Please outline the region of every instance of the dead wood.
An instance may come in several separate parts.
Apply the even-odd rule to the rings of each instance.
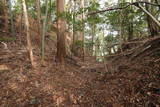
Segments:
[[[140,58],[142,58],[139,56],[149,55],[153,54],[155,52],[159,51],[158,45],[159,47],[160,43],[160,37],[153,37],[155,38],[146,39],[142,41],[130,42],[129,42],[125,44],[139,43],[137,47],[133,47],[130,49],[126,51],[116,54],[106,56],[107,59],[112,59],[112,61],[114,61],[123,57],[126,57],[130,59],[131,60],[133,60],[137,58],[137,57]]]
[[[152,52],[156,47],[157,49],[160,44],[160,37],[154,37],[156,38],[152,38],[147,41],[142,45],[139,47],[138,48],[136,51],[134,51],[130,59],[132,60],[141,55],[148,51]]]

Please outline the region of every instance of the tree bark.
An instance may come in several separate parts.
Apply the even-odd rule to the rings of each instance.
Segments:
[[[73,15],[73,21],[72,19],[73,27],[73,33],[72,31],[73,35],[73,39],[72,46],[72,51],[73,55],[75,55],[75,51],[76,45],[75,47],[76,41],[76,37],[75,39],[76,34],[75,27],[75,12],[76,4],[75,0],[73,0],[74,2]]]
[[[133,18],[132,17],[128,19],[129,23],[128,30],[128,41],[132,40],[134,35],[132,34],[134,33],[133,28]],[[134,9],[132,8],[134,7],[130,6],[131,11]],[[131,1],[133,4],[133,0]]]
[[[8,9],[7,0],[3,0],[3,4],[4,8],[3,6],[4,12],[3,10],[4,14],[4,29],[7,33],[8,31]]]
[[[23,9],[25,21],[26,30],[27,38],[27,46],[29,47],[27,47],[29,54],[32,66],[33,67],[35,67],[35,64],[33,55],[32,46],[30,34],[30,28],[29,30],[30,26],[29,23],[27,10],[26,5],[26,4],[25,0],[22,0]]]
[[[94,39],[96,32],[96,25],[95,24],[91,25],[93,26],[92,29],[92,48],[91,55],[94,56],[94,47],[95,49]]]
[[[42,29],[41,25],[42,27],[41,20],[41,11],[40,4],[40,0],[36,0],[36,6],[37,16],[38,30],[38,35],[36,36],[37,44],[40,45],[41,37],[42,33]]]
[[[133,22],[130,22],[128,28],[128,41],[132,40],[133,38]]]
[[[13,18],[12,7],[12,5],[11,0],[8,1],[9,7],[9,11],[11,24],[11,31],[13,36],[17,35],[15,33]]]
[[[149,30],[151,38],[152,37],[153,37],[159,34],[160,30],[160,24],[155,18],[152,14],[152,11],[150,10],[150,6],[146,5],[148,4],[145,5],[146,9],[146,13],[143,7],[139,4],[140,7],[147,15],[148,31]],[[147,14],[147,13],[148,13],[149,14]]]
[[[83,26],[81,27],[83,27],[81,32],[80,33],[80,39],[82,42],[82,48],[81,46],[82,50],[82,54],[81,52],[83,58],[83,62],[85,57],[85,52],[84,41],[85,37],[84,39],[84,25],[83,21],[84,17],[84,13],[82,13],[81,18]],[[81,6],[80,6],[84,11],[84,0],[81,0],[80,3]]]
[[[41,45],[42,50],[41,55],[42,53],[41,57],[42,55],[42,61],[43,63],[44,59],[45,54],[44,56],[45,52],[45,37],[47,29],[47,24],[48,10],[48,0],[46,0],[46,9],[45,18],[43,22],[43,26],[42,39],[42,47]]]
[[[83,41],[84,39],[84,29],[83,27],[81,33],[80,31],[80,36],[79,40]],[[82,8],[83,10],[84,6],[84,0],[80,0],[80,8]],[[83,22],[84,17],[84,13],[82,13],[81,15],[81,19]]]
[[[66,32],[66,22],[64,18],[60,17],[61,13],[62,15],[64,11],[65,13],[65,8],[64,10],[65,5],[65,1],[63,0],[57,0],[57,18],[58,16],[57,21],[57,26],[58,30],[57,35],[57,61],[63,65],[65,64],[66,49],[65,44],[65,40],[66,34],[65,36]]]

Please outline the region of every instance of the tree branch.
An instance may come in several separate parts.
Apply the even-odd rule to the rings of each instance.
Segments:
[[[92,15],[105,12],[107,11],[118,10],[124,9],[130,6],[131,5],[135,5],[137,8],[139,3],[144,4],[146,4],[154,6],[158,6],[159,8],[160,4],[156,4],[148,2],[141,1],[139,2],[132,2],[134,3],[127,2],[125,4],[127,3],[127,5],[123,7],[118,7],[114,8],[110,7],[112,8],[107,8],[107,9],[93,12],[88,13],[88,15]],[[123,2],[123,4],[124,4],[124,3]]]
[[[138,7],[145,13],[152,18],[152,19],[160,28],[160,22],[149,12],[139,4]]]

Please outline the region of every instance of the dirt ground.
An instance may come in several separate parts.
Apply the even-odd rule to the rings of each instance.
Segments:
[[[19,45],[14,43],[7,43],[9,49],[1,49],[0,54],[0,107],[160,107],[160,52],[158,47],[153,47],[152,46],[153,50],[147,51],[137,57],[133,52],[134,57],[136,56],[133,61],[127,56],[119,56],[111,60],[107,60],[104,66],[103,62],[99,63],[94,61],[92,57],[85,58],[85,62],[75,57],[73,58],[67,58],[66,61],[65,69],[62,69],[59,65],[55,63],[55,53],[53,47],[46,50],[46,55],[45,64],[40,64],[39,51],[35,47],[34,53],[37,63],[37,67],[33,69],[31,67],[25,47]],[[160,42],[157,42],[156,46],[160,43]],[[156,49],[158,51],[152,51]]]

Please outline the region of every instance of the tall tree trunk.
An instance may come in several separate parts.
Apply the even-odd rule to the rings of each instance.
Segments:
[[[13,18],[12,7],[12,5],[11,0],[8,1],[9,7],[9,11],[11,24],[11,31],[13,36],[17,35],[15,33]]]
[[[42,48],[41,46],[42,50],[42,53],[41,51],[42,57],[42,61],[44,61],[44,57],[45,51],[44,53],[45,49],[45,36],[47,29],[47,24],[48,10],[48,0],[46,0],[46,9],[45,18],[43,22],[43,26],[42,39]]]
[[[134,35],[132,34],[134,33],[133,28],[133,18],[131,16],[131,19],[128,15],[129,26],[128,24],[128,41],[132,40]],[[133,9],[132,4],[130,7],[131,12]],[[134,0],[130,1],[133,2],[133,1]]]
[[[82,13],[81,18],[83,26],[81,27],[83,27],[81,32],[80,33],[80,39],[82,42],[82,48],[81,46],[82,50],[82,52],[83,62],[85,57],[85,53],[84,40],[84,22],[83,24],[84,17],[84,13]],[[84,0],[79,1],[81,2],[80,5],[82,6],[80,6],[83,10],[84,12]]]
[[[3,6],[4,12],[4,29],[7,33],[8,31],[8,9],[7,0],[3,0],[3,4],[4,8]]]
[[[133,38],[133,23],[132,21],[128,27],[128,41],[132,40]]]
[[[22,35],[24,30],[23,25],[23,15],[24,17],[23,11],[21,11],[21,15],[20,19],[21,17],[20,26],[20,35]],[[22,38],[23,37],[19,36],[20,44],[22,44]],[[23,5],[22,5],[21,5],[20,9],[23,10]],[[22,0],[21,2],[20,0],[21,4],[22,4]]]
[[[80,36],[79,40],[82,41],[84,40],[84,29],[83,27],[81,33],[80,31]],[[80,8],[82,8],[83,10],[84,6],[84,0],[80,0]],[[81,19],[83,22],[84,17],[84,13],[82,13],[81,15]]]
[[[76,35],[75,26],[75,12],[76,4],[75,0],[73,0],[74,2],[73,15],[73,21],[72,19],[73,26],[73,30],[72,28],[73,32],[72,31],[73,35],[73,39],[72,48],[72,53],[75,54],[75,50],[76,46],[75,47],[76,41],[75,35],[76,37],[75,33]]]
[[[52,0],[49,0],[49,6],[50,10],[49,11],[48,18],[49,22],[52,22]]]
[[[40,4],[40,0],[36,0],[36,7],[37,15],[38,29],[38,35],[36,36],[37,44],[40,45],[40,43],[42,32],[41,33],[42,29],[41,24],[42,26],[41,21],[41,11]]]
[[[66,11],[65,10],[64,8],[65,6],[65,1],[63,0],[57,0],[57,17],[58,15],[57,24],[58,31],[57,34],[57,61],[63,65],[65,64],[66,49],[65,44],[65,38],[66,34],[65,36],[66,28],[66,22],[64,18],[60,17],[59,18],[60,14],[61,14]]]
[[[49,0],[48,3],[48,18],[47,16],[48,20],[47,18],[48,24],[47,29],[50,30],[51,30],[52,18],[52,11],[53,9],[52,4],[52,0]]]
[[[30,34],[30,28],[29,30],[30,27],[29,23],[27,10],[26,5],[26,4],[25,0],[22,0],[23,9],[25,21],[26,30],[27,38],[27,43],[28,49],[27,47],[29,54],[31,62],[33,68],[34,66],[35,68],[35,64],[33,55],[32,46]]]
[[[96,26],[97,25],[93,24],[92,31],[92,50],[91,55],[94,56],[94,50],[95,48],[94,39],[96,32]]]
[[[120,30],[119,35],[120,33],[120,39],[119,37],[120,41],[120,51],[122,52],[123,51],[122,48],[122,44],[124,40],[125,31],[124,30],[124,26],[125,20],[123,20],[127,17],[124,16],[124,10],[120,10]],[[120,4],[125,2],[125,0],[118,0],[119,5]],[[110,55],[110,52],[109,53]]]

